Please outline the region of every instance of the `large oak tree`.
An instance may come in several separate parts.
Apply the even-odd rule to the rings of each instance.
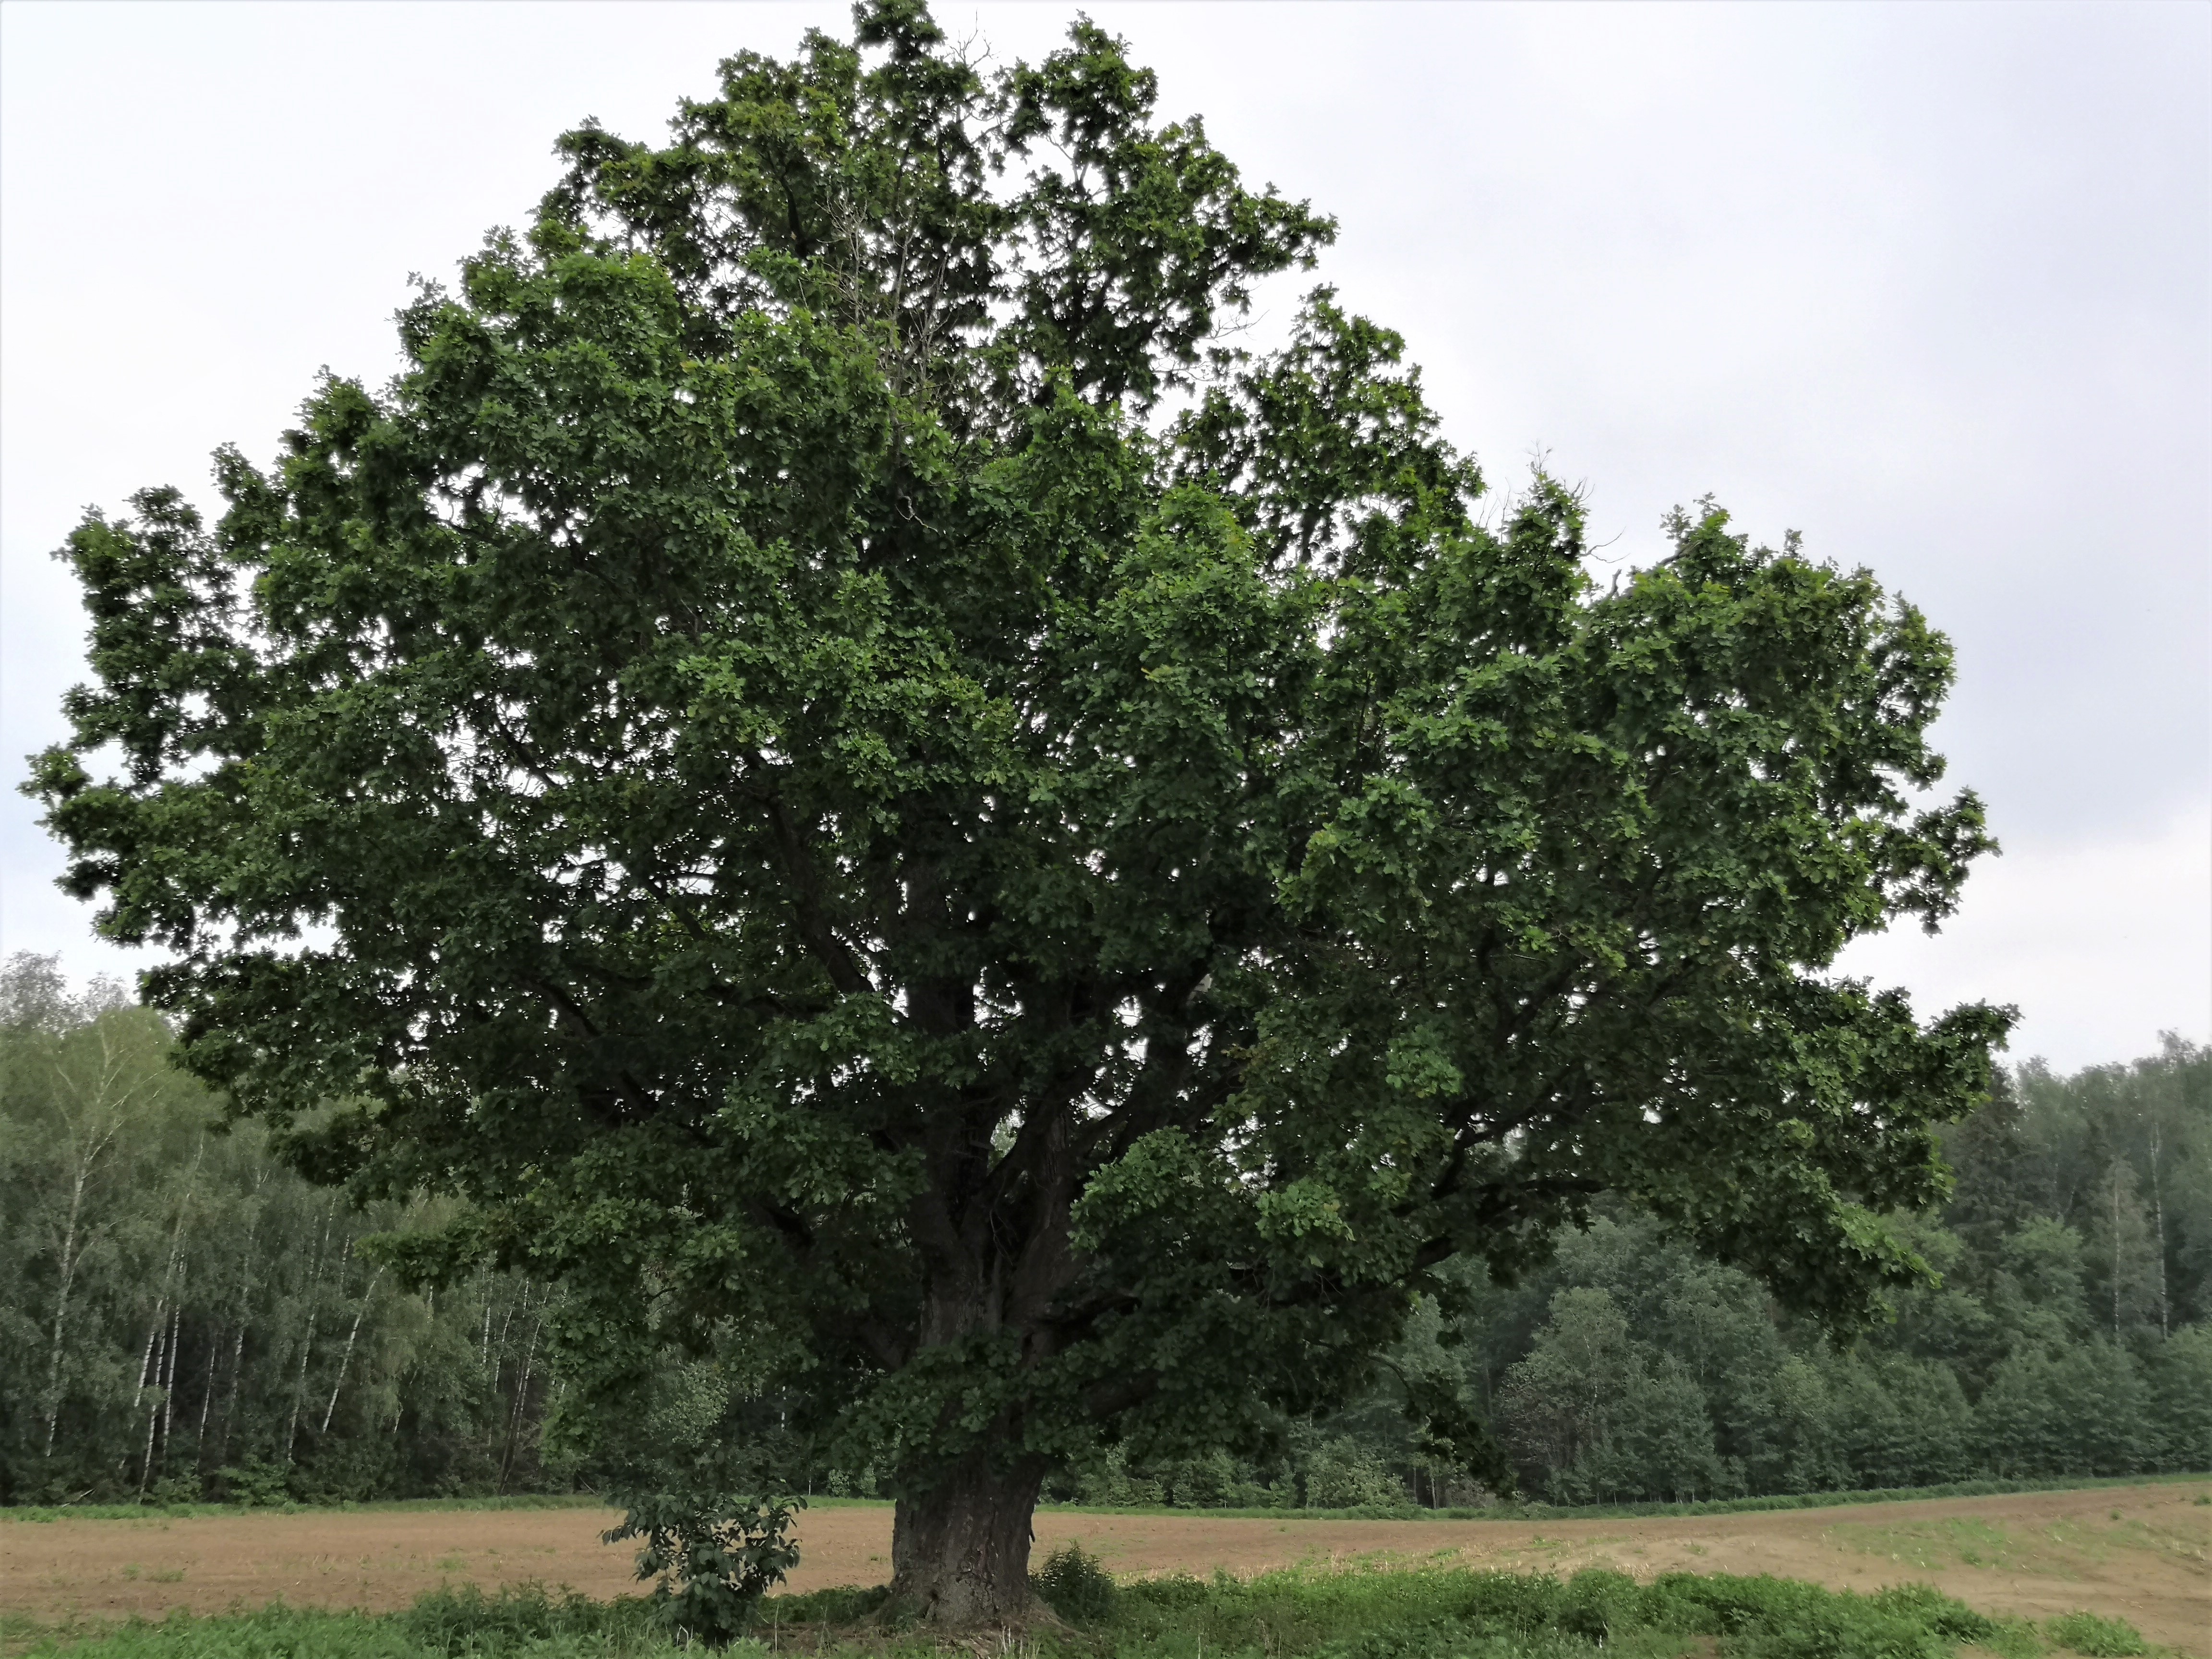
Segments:
[[[672,1346],[876,1458],[896,1489],[896,1593],[951,1623],[1018,1612],[1040,1479],[1104,1441],[1223,1444],[1358,1385],[1439,1262],[1465,1254],[1510,1272],[1603,1194],[1635,1203],[1844,1325],[1923,1269],[1881,1218],[1943,1189],[1934,1128],[1980,1098],[2005,1015],[1974,1006],[1919,1024],[1904,999],[1830,974],[1839,947],[1902,916],[1943,917],[1986,838],[1974,798],[1916,809],[1942,767],[1924,738],[1952,673],[1947,642],[1868,576],[1747,544],[1715,508],[1677,518],[1671,557],[1602,587],[1586,578],[1577,501],[1543,477],[1490,511],[1475,465],[1444,441],[1396,337],[1313,293],[1279,352],[1219,349],[1255,278],[1310,264],[1330,222],[1241,179],[1195,121],[1159,123],[1152,78],[1087,22],[1045,62],[984,73],[910,0],[886,0],[786,62],[741,55],[657,149],[584,125],[527,234],[494,235],[452,292],[428,286],[399,319],[408,368],[387,390],[327,380],[268,471],[225,451],[214,526],[165,489],[74,533],[98,676],[33,781],[110,936],[169,948],[146,992],[180,1018],[188,1065],[249,1111],[281,1119],[304,1166],[367,1191],[444,1188],[475,1206],[448,1253],[491,1252],[568,1280],[567,1347],[584,1398],[616,1401]]]

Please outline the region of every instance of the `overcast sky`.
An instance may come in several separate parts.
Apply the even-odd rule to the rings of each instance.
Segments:
[[[1802,529],[1810,554],[1874,569],[1956,640],[1961,684],[1938,732],[1956,783],[1980,789],[2007,853],[1977,875],[1946,934],[1868,941],[1844,966],[1910,987],[1924,1012],[1972,997],[2021,1005],[2014,1052],[2068,1069],[2151,1052],[2161,1030],[2212,1036],[2212,6],[2044,5],[1094,5],[1159,73],[1167,114],[1196,113],[1244,172],[1340,216],[1341,236],[1320,271],[1352,306],[1404,331],[1455,438],[1510,485],[1537,453],[1586,489],[1613,557],[1652,557],[1666,507],[1711,492],[1765,540]],[[321,365],[379,383],[397,368],[391,318],[411,271],[446,275],[493,224],[521,222],[555,173],[550,140],[587,113],[629,137],[657,137],[678,95],[711,90],[717,58],[744,46],[786,53],[809,24],[842,30],[842,7],[693,4],[9,4],[0,17],[0,750],[12,784],[27,754],[60,736],[59,694],[82,675],[82,623],[66,572],[48,558],[85,507],[169,482],[210,502],[208,453],[228,440],[264,459]],[[131,967],[51,884],[60,864],[27,801],[0,800],[0,946],[59,953],[79,975]],[[1044,3],[939,9],[1005,58],[1048,51],[1074,9]],[[1265,328],[1295,297],[1271,291]]]

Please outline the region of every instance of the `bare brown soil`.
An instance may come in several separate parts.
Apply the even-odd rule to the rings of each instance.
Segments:
[[[1929,1583],[1977,1608],[2042,1618],[2079,1607],[2127,1620],[2154,1640],[2212,1659],[2212,1510],[2209,1482],[1688,1517],[1527,1522],[1258,1520],[1176,1515],[1040,1514],[1038,1553],[1078,1540],[1121,1577],[1225,1570],[1242,1576],[1281,1566],[1350,1567],[1445,1565],[1562,1572],[1602,1565],[1645,1577],[1670,1570],[1775,1575],[1864,1590],[1904,1582]],[[45,1620],[258,1606],[278,1597],[295,1605],[390,1610],[442,1583],[565,1585],[596,1597],[630,1593],[632,1547],[598,1542],[616,1516],[597,1510],[489,1510],[247,1513],[213,1517],[0,1522],[0,1608]],[[805,1560],[791,1582],[795,1591],[887,1577],[891,1515],[886,1506],[812,1509],[799,1527]]]

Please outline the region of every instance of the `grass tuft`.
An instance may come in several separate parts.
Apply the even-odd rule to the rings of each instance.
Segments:
[[[2106,1619],[2085,1611],[2078,1611],[2048,1620],[2045,1628],[2051,1638],[2063,1648],[2093,1659],[2122,1659],[2149,1653],[2151,1649],[2136,1630],[2124,1620]]]

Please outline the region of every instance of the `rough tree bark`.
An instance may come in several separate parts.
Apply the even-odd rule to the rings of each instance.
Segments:
[[[933,1624],[953,1628],[1002,1625],[1022,1617],[1030,1608],[1029,1570],[1034,1511],[1043,1477],[1042,1464],[994,1468],[988,1458],[978,1455],[945,1470],[924,1490],[900,1498],[895,1508],[890,1605]]]
[[[929,1148],[934,1181],[910,1212],[924,1263],[925,1281],[915,1340],[924,1348],[984,1335],[1015,1336],[1025,1361],[1043,1360],[1054,1348],[1050,1310],[1073,1275],[1068,1216],[1076,1185],[1066,1102],[1033,1104],[1013,1147],[997,1160],[989,1152],[991,1122],[979,1120]],[[1029,1569],[1034,1513],[1048,1462],[1023,1450],[1023,1424],[1004,1415],[980,1437],[958,1437],[968,1447],[904,1472],[894,1516],[890,1608],[941,1627],[964,1628],[1019,1622],[1030,1610]],[[973,1012],[963,1004],[946,1010],[954,1026]]]

